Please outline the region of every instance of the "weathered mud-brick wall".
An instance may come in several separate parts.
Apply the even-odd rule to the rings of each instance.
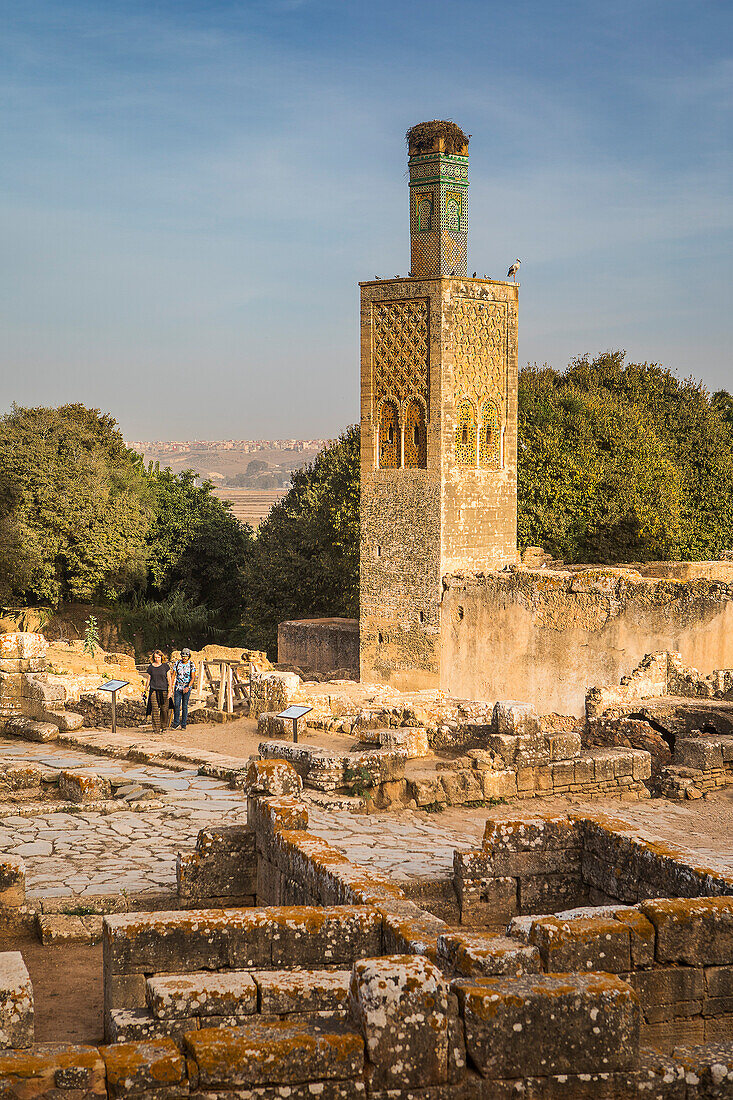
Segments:
[[[591,568],[577,572],[521,569],[512,572],[456,573],[446,577],[442,608],[442,689],[460,698],[530,698],[539,711],[583,715],[585,691],[592,685],[615,683],[632,671],[645,654],[665,650],[682,652],[685,661],[706,673],[733,666],[733,586],[704,579],[683,582],[642,577],[623,569]]]

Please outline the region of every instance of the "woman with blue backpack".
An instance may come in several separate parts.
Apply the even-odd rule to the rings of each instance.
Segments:
[[[172,729],[186,729],[190,696],[194,683],[196,671],[195,662],[191,660],[191,650],[184,647],[181,651],[181,658],[173,664],[172,673],[174,688],[173,694],[174,718]]]

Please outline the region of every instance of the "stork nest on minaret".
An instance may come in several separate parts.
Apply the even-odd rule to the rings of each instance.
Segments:
[[[470,139],[457,124],[451,121],[441,120],[433,120],[417,124],[406,131],[406,141],[411,154],[421,154],[433,151],[439,139],[443,139],[445,152],[451,154],[462,155]]]

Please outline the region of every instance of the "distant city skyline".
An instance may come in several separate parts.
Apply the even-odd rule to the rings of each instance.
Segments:
[[[80,401],[115,415],[126,440],[332,438],[359,418],[358,280],[407,273],[410,255],[404,130],[417,121],[447,116],[471,133],[469,268],[502,279],[515,256],[521,258],[519,360],[563,368],[573,356],[625,347],[630,361],[652,360],[714,388],[732,388],[733,160],[731,139],[733,6],[713,0],[623,0],[611,7],[596,0],[573,0],[559,9],[536,0],[509,6],[471,0],[415,5],[404,0],[208,0],[28,0],[3,6],[0,195],[3,407]]]

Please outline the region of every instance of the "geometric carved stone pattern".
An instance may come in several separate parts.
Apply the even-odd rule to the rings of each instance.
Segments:
[[[372,303],[373,360],[373,387],[375,406],[385,397],[395,398],[401,406],[410,397],[420,397],[427,409],[428,403],[428,301],[421,299]]]
[[[491,302],[462,297],[456,300],[453,321],[455,400],[457,405],[463,397],[470,399],[478,411],[485,400],[490,397],[503,409],[504,403],[507,362],[507,302]]]

